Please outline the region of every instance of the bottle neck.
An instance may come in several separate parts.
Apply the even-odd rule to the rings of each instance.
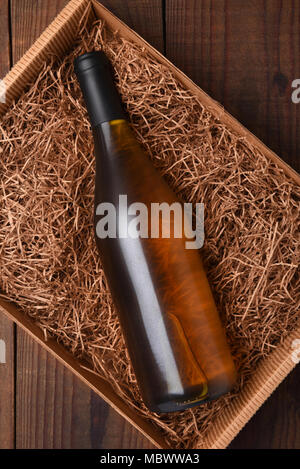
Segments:
[[[124,111],[122,107],[122,103],[114,82],[110,63],[103,52],[95,51],[80,56],[75,60],[74,67],[81,88],[91,124],[93,128],[105,122],[109,122],[113,121],[126,119]]]
[[[95,150],[96,161],[99,159],[103,160],[104,156],[105,155],[111,159],[118,157],[124,158],[136,148],[138,144],[133,134],[128,121],[125,119],[115,119],[108,122],[104,122],[93,128],[93,134],[95,146]]]

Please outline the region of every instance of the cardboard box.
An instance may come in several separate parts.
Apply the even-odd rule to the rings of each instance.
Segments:
[[[295,339],[300,339],[300,326],[289,336],[282,345],[277,347],[267,358],[260,362],[252,378],[221,415],[217,417],[207,434],[204,445],[200,448],[225,448],[274,390],[293,368],[296,364],[292,359],[292,344]],[[65,53],[72,44],[76,25],[87,7],[89,0],[71,0],[68,4],[7,75],[4,79],[6,87],[6,103],[0,103],[0,112],[3,116],[13,99],[18,97],[26,85],[38,75],[41,65],[49,53],[54,53],[59,56]],[[108,382],[86,369],[84,363],[78,361],[52,338],[46,341],[41,329],[32,321],[27,318],[17,306],[4,300],[0,300],[0,309],[42,345],[46,349],[107,402],[118,412],[145,435],[157,448],[168,448],[167,443],[157,429],[130,408],[114,391]],[[268,158],[276,162],[290,178],[300,185],[300,176],[237,121],[186,76],[137,34],[131,30],[104,7],[93,1],[93,10],[90,18],[91,22],[94,17],[103,18],[112,30],[118,30],[123,37],[146,48],[151,55],[157,60],[170,68],[177,79],[192,91],[207,108],[223,122],[241,136],[247,135],[248,141],[255,146]]]

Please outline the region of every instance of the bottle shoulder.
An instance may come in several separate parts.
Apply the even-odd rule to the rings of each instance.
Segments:
[[[96,183],[106,186],[109,193],[127,193],[134,201],[153,202],[173,202],[178,200],[175,195],[152,162],[142,146],[137,140],[128,122],[122,121],[103,123],[94,129],[96,165]]]

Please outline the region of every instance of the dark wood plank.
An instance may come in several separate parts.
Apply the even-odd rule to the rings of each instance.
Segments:
[[[156,448],[145,437],[124,419],[119,416],[110,406],[104,405],[103,401],[93,392],[91,394],[91,403],[92,423],[91,432],[92,448],[103,448],[116,449],[120,448],[133,449],[151,449]]]
[[[163,19],[162,0],[101,0],[101,3],[119,18],[126,23],[129,27],[133,29],[158,50],[163,52],[164,48],[163,27]]]
[[[299,365],[281,384],[277,390],[258,411],[255,415],[242,431],[238,434],[229,447],[231,449],[266,449],[300,449],[300,397],[299,393],[300,373]]]
[[[100,398],[82,383],[31,339],[25,332],[17,327],[16,421],[16,448],[100,448],[123,447],[130,448],[143,447],[148,448],[152,447],[146,438],[128,423]],[[11,10],[12,30],[12,55],[14,63],[19,59],[67,2],[67,0],[12,0]]]
[[[9,23],[9,0],[2,0],[0,3],[0,33],[1,43],[0,66],[0,78],[3,78],[10,68],[10,33],[9,28],[10,30]]]
[[[294,168],[300,170],[299,150],[300,146],[300,134],[296,132],[300,121],[300,104],[294,104],[291,99],[292,89],[291,85],[293,80],[300,77],[300,63],[298,59],[300,51],[300,0],[254,0],[246,2],[242,0],[166,0],[166,51],[168,58],[186,72],[190,77],[273,150]]]
[[[90,448],[90,391],[62,365],[38,345],[28,334],[18,331],[17,342],[17,371],[16,380],[17,384],[16,415],[16,448]]]
[[[45,448],[49,449],[112,448],[154,448],[147,439],[109,406],[53,357],[48,353],[27,334],[19,331],[17,338],[17,345],[16,404],[16,449]]]
[[[1,312],[0,317],[0,333],[1,347],[6,350],[1,350],[0,363],[0,380],[1,384],[0,389],[0,449],[10,449],[14,447],[14,440],[15,436],[14,431],[14,333],[15,327],[12,321],[7,319]],[[0,3],[0,40],[1,44],[0,65],[0,79],[2,79],[9,70],[10,66],[10,48],[9,25],[9,4],[8,0],[2,0]]]
[[[12,39],[12,54],[14,63],[18,60],[55,17],[59,12],[68,2],[68,0],[11,0],[11,17]]]
[[[166,0],[166,55],[173,62],[215,99],[222,103],[224,107],[294,168],[300,170],[299,148],[300,144],[300,134],[296,132],[300,121],[300,105],[293,104],[291,98],[293,80],[300,77],[300,63],[298,59],[300,46],[300,0],[254,0],[247,2],[239,0]],[[300,448],[299,393],[300,370],[298,366],[241,432],[230,447],[234,448]]]
[[[13,449],[15,442],[14,413],[14,390],[14,338],[14,333],[15,327],[12,321],[8,320],[1,312],[0,319],[0,350],[0,380],[1,384],[0,389],[0,449]]]

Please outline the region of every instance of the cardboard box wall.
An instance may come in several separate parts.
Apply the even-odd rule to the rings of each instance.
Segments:
[[[292,334],[265,359],[261,361],[251,380],[245,385],[243,389],[221,415],[217,417],[207,434],[203,448],[225,448],[281,382],[296,365],[292,358],[292,344],[295,339],[300,339],[300,326]],[[38,75],[41,65],[50,53],[59,56],[63,55],[71,46],[73,42],[77,24],[89,4],[89,0],[71,0],[44,32],[4,78],[6,89],[6,103],[0,103],[0,114],[3,115],[13,100],[18,97],[26,86]],[[26,331],[46,349],[141,432],[158,448],[168,448],[162,434],[156,428],[131,409],[114,391],[107,381],[83,368],[83,363],[78,361],[52,338],[45,341],[44,335],[39,327],[32,321],[26,317],[16,305],[0,299],[0,310]],[[225,124],[242,136],[247,135],[248,141],[259,149],[264,155],[277,163],[294,181],[300,185],[300,176],[229,114],[225,110],[163,56],[100,4],[93,0],[93,8],[90,18],[90,22],[96,17],[104,19],[108,27],[119,32],[121,36],[146,48],[151,55],[157,60],[170,68],[177,79],[197,95],[203,104]]]

